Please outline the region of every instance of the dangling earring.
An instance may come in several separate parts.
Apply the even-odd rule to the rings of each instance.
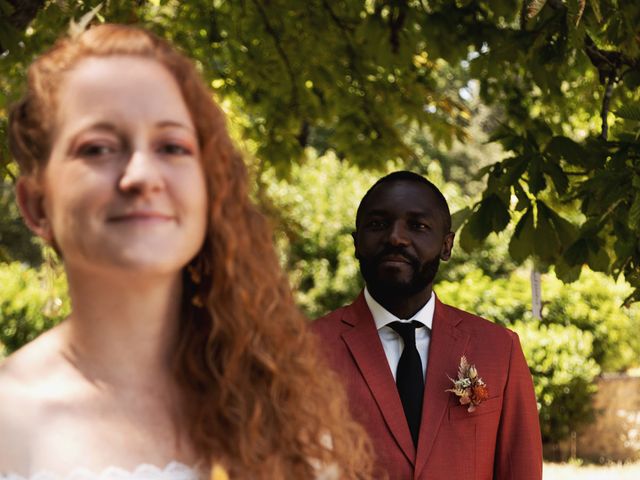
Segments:
[[[206,277],[210,275],[209,263],[201,253],[186,267],[196,292],[191,299],[191,304],[198,308],[204,308],[204,303],[201,290],[202,290],[203,277]]]

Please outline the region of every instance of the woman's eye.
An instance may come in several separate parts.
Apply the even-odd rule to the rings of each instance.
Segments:
[[[188,148],[182,145],[174,143],[168,143],[161,146],[160,151],[161,153],[169,155],[191,155],[191,150]]]
[[[91,143],[80,146],[78,150],[78,155],[84,157],[97,157],[111,154],[115,152],[115,148],[109,145],[98,143]]]

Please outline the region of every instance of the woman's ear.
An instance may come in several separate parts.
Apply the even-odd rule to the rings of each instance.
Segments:
[[[53,242],[53,234],[52,227],[44,207],[44,192],[40,181],[33,175],[28,176],[22,176],[17,180],[16,187],[16,197],[19,208],[25,223],[31,231],[50,244]]]

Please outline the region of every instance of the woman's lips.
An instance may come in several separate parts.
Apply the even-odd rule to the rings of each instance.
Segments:
[[[161,212],[149,211],[135,211],[122,214],[117,214],[109,217],[109,221],[116,223],[139,222],[148,222],[148,223],[172,221],[175,216]]]

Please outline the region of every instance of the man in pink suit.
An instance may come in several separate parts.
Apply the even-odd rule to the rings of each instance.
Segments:
[[[385,475],[391,480],[540,480],[542,476],[542,450],[538,414],[531,376],[516,334],[484,319],[441,303],[431,290],[440,261],[450,259],[454,237],[449,209],[441,192],[425,178],[410,172],[394,172],[378,181],[364,196],[357,212],[354,246],[366,287],[353,303],[315,321],[312,326],[331,365],[344,381],[353,414],[366,428],[374,445],[381,478]],[[474,366],[486,389],[474,398],[478,405],[460,403],[460,397],[450,391],[463,355]]]

